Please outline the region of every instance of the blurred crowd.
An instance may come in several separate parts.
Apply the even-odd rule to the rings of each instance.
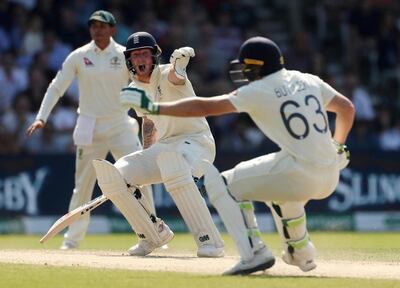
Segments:
[[[73,151],[72,134],[77,115],[76,110],[79,95],[76,83],[70,87],[57,105],[44,129],[28,140],[25,135],[26,128],[32,123],[48,85],[60,68],[67,55],[76,48],[91,41],[86,21],[94,10],[103,9],[111,11],[117,19],[118,31],[114,38],[123,45],[130,34],[137,31],[146,31],[154,35],[163,51],[163,63],[168,62],[170,55],[174,49],[182,46],[192,46],[197,53],[188,67],[189,75],[197,95],[208,96],[230,92],[233,88],[228,76],[229,62],[234,58],[243,40],[256,35],[268,36],[279,44],[285,57],[287,69],[293,69],[316,74],[352,100],[356,107],[356,122],[348,140],[348,146],[353,150],[376,151],[400,151],[400,2],[393,0],[320,0],[285,1],[241,0],[202,0],[106,1],[84,0],[0,0],[0,154],[39,153],[69,153]],[[220,152],[247,152],[262,149],[270,149],[272,144],[261,133],[246,115],[234,114],[209,119]]]

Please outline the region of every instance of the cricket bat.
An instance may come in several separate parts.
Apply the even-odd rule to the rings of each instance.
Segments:
[[[80,218],[80,217],[96,208],[108,200],[105,195],[102,195],[84,204],[69,212],[60,218],[55,222],[44,236],[40,239],[40,243],[43,243],[49,239],[53,237],[65,228]]]

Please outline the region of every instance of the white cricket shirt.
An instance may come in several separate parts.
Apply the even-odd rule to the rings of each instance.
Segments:
[[[121,88],[129,83],[129,72],[126,67],[123,53],[125,47],[116,43],[111,37],[111,41],[107,48],[103,50],[97,47],[93,41],[75,50],[67,57],[58,73],[49,86],[42,102],[40,109],[36,118],[46,121],[51,111],[59,99],[64,93],[75,77],[77,77],[79,90],[79,106],[78,113],[86,115],[95,118],[119,116],[127,112],[120,106],[119,97]]]
[[[196,97],[191,83],[187,78],[184,85],[175,85],[168,80],[168,76],[170,64],[164,64],[155,68],[151,76],[150,83],[141,82],[135,79],[131,82],[130,86],[139,88],[145,90],[150,99],[155,102],[166,102],[178,100],[184,98]],[[146,117],[153,121],[157,130],[157,134],[158,140],[160,140],[172,137],[186,135],[193,135],[205,133],[212,137],[209,126],[205,118],[183,118],[159,115],[155,116],[150,115],[146,115]]]
[[[239,112],[247,112],[262,132],[283,150],[297,158],[314,163],[328,165],[334,162],[337,154],[331,140],[332,136],[328,123],[327,114],[325,108],[334,96],[339,94],[336,90],[316,76],[299,72],[283,69],[277,72],[240,88],[229,95],[229,99]]]

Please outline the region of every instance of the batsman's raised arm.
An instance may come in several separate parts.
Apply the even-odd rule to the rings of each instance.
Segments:
[[[190,58],[195,56],[195,53],[193,48],[189,47],[182,47],[178,49],[175,49],[170,58],[171,69],[170,70],[168,74],[168,80],[172,83],[176,85],[183,85],[185,82],[187,78],[186,68],[189,62]]]

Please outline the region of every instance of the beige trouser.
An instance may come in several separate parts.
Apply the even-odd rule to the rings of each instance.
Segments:
[[[323,199],[332,194],[339,180],[340,169],[348,162],[344,154],[338,155],[331,165],[318,165],[305,162],[295,158],[285,152],[281,151],[253,159],[239,164],[232,169],[222,173],[227,181],[228,192],[238,201],[250,200],[264,202],[270,207],[277,229],[283,244],[284,252],[287,257],[285,261],[299,265],[304,262],[313,260],[315,256],[315,248],[309,238],[306,223],[306,213],[304,207],[307,202],[312,199]],[[302,269],[308,269],[305,265]]]
[[[214,142],[210,133],[204,135],[188,136],[177,137],[156,143],[147,149],[130,154],[118,160],[114,165],[129,183],[136,186],[158,183],[162,182],[174,201],[177,207],[199,248],[198,255],[204,257],[204,255],[214,255],[210,257],[220,257],[224,243],[212,219],[211,215],[205,202],[193,180],[192,176],[198,177],[202,176],[202,160],[206,159],[210,162],[214,161],[215,153],[215,149]],[[204,250],[204,247],[212,247],[212,252],[206,252],[208,248]]]
[[[336,161],[330,165],[317,165],[308,163],[294,158],[285,152],[281,151],[240,163],[232,169],[221,173],[226,178],[229,191],[236,200],[240,201],[247,200],[265,202],[294,202],[292,201],[306,202],[312,199],[322,199],[328,197],[334,190],[339,180],[340,166],[345,160],[344,155],[337,155]]]
[[[190,136],[186,135],[181,137],[170,138],[164,141],[157,142],[147,149],[135,152],[129,155],[123,157],[116,162],[115,165],[125,179],[130,183],[134,185],[144,185],[160,183],[163,181],[161,176],[160,169],[157,163],[157,159],[162,152],[175,152],[182,155],[190,166],[192,170],[191,172],[193,176],[201,176],[200,160],[205,159],[213,163],[215,155],[215,148],[213,139],[209,135],[205,134],[206,135],[196,135]]]
[[[76,151],[75,178],[75,186],[69,206],[69,211],[74,209],[87,202],[92,198],[93,190],[96,180],[96,175],[92,164],[92,160],[97,159],[104,159],[110,150],[114,159],[118,159],[133,152],[141,150],[142,147],[137,135],[138,133],[138,128],[136,120],[127,116],[119,118],[97,119],[93,137],[93,141],[91,145],[87,146],[78,146]],[[89,214],[86,214],[77,221],[70,225],[68,231],[64,234],[65,241],[72,241],[78,243],[83,240],[89,224]]]

